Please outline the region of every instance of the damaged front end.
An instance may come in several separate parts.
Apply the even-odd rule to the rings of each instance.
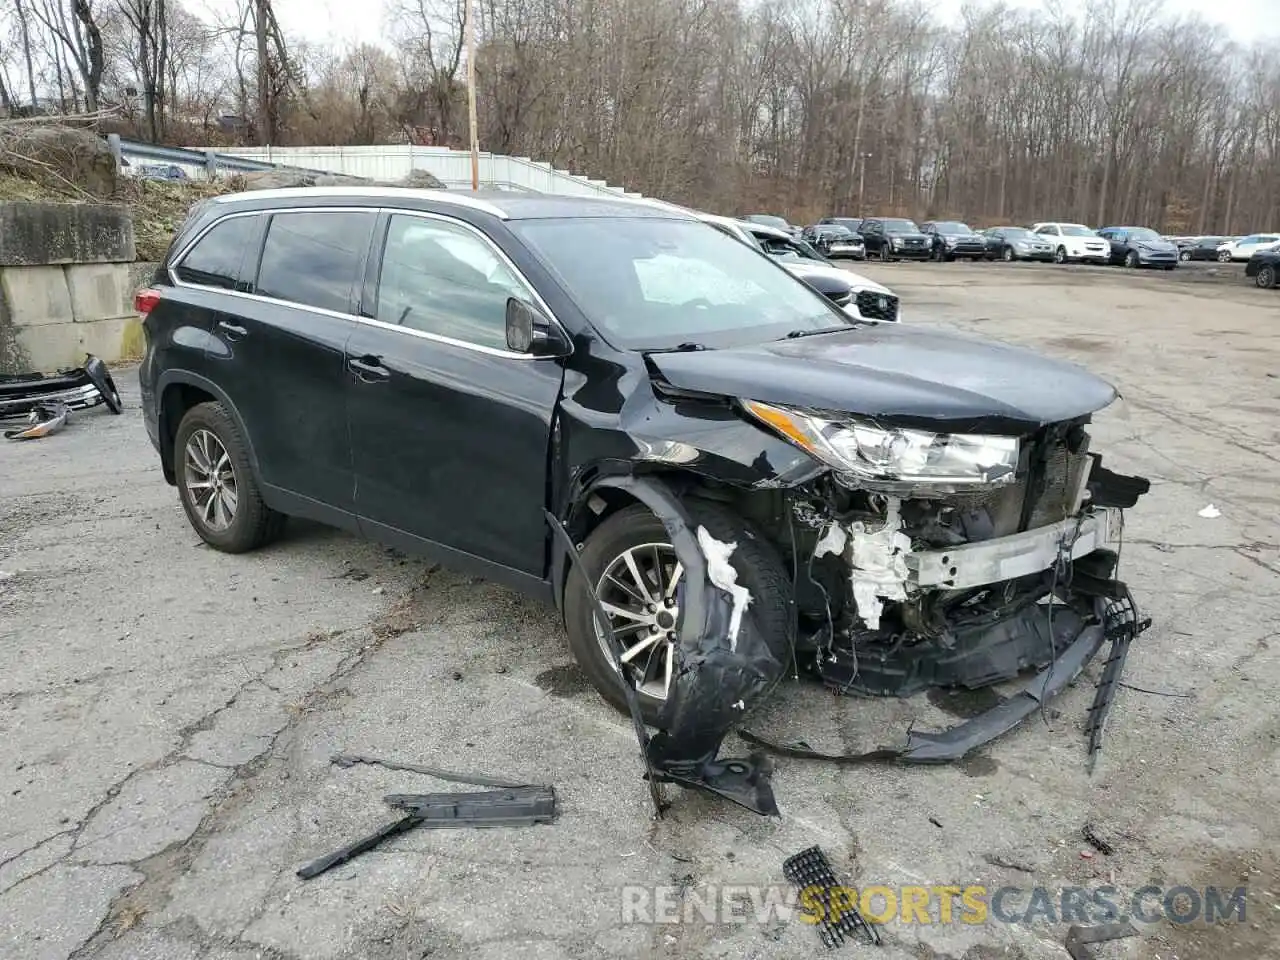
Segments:
[[[935,433],[853,418],[746,402],[745,411],[828,462],[834,469],[817,481],[791,491],[790,510],[799,533],[796,559],[803,564],[796,597],[802,618],[818,625],[801,638],[801,656],[826,685],[842,694],[907,697],[933,687],[976,689],[1040,670],[1022,692],[982,716],[940,734],[911,733],[905,747],[850,758],[937,762],[957,759],[1013,727],[1078,676],[1106,642],[1112,649],[1088,723],[1090,756],[1095,756],[1128,643],[1146,627],[1127,586],[1115,577],[1125,510],[1150,488],[1145,479],[1114,474],[1089,450],[1088,415],[1039,427],[1021,436]]]

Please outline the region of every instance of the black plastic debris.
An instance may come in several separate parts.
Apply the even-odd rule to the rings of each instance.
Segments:
[[[1074,925],[1069,927],[1064,945],[1073,960],[1095,960],[1096,955],[1091,946],[1092,944],[1110,941],[1139,935],[1138,931],[1127,921],[1089,926]]]
[[[375,848],[388,839],[414,829],[450,829],[472,827],[524,826],[552,822],[559,815],[554,787],[538,785],[514,785],[495,790],[454,793],[414,794],[391,794],[383,799],[392,808],[407,812],[406,816],[385,825],[369,835],[304,865],[296,873],[302,879],[310,879]],[[332,761],[339,766],[350,766],[359,763],[376,764],[426,774],[443,780],[472,784],[501,784],[505,781],[479,775],[457,774],[432,768],[348,755],[337,755]]]
[[[12,440],[26,440],[37,439],[48,436],[62,429],[68,421],[70,409],[66,404],[59,401],[39,401],[33,405],[28,414],[26,425],[4,431],[4,438]]]
[[[1115,852],[1113,845],[1101,837],[1098,833],[1095,827],[1091,824],[1086,824],[1082,829],[1082,835],[1083,839],[1099,852],[1106,856],[1110,856]]]
[[[800,891],[802,904],[808,909],[812,904],[819,912],[815,922],[822,941],[830,950],[842,945],[848,940],[856,938],[873,945],[880,945],[882,941],[878,931],[866,921],[852,901],[853,889],[840,883],[820,846],[815,845],[788,858],[783,864],[784,877]]]
[[[83,367],[65,369],[50,377],[37,373],[10,375],[0,375],[0,418],[24,417],[29,415],[37,405],[58,402],[73,410],[90,408],[105,403],[112,414],[121,414],[123,409],[118,391],[108,369],[102,360],[91,354],[87,354]]]

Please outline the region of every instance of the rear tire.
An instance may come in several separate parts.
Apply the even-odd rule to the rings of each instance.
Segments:
[[[1259,269],[1255,277],[1255,283],[1258,288],[1266,289],[1270,289],[1275,287],[1277,283],[1277,271],[1276,267],[1269,265],[1263,265]]]
[[[1217,254],[1217,261],[1220,263],[1231,263],[1232,257],[1229,251],[1222,251]]]
[[[716,540],[738,544],[729,560],[752,599],[743,617],[741,632],[756,631],[774,651],[793,642],[791,579],[777,550],[745,520],[722,505],[690,498],[683,503],[696,527],[703,525]],[[622,712],[628,710],[622,683],[595,630],[592,604],[580,574],[570,569],[565,591],[565,619],[570,650],[580,668],[604,699]],[[634,505],[611,515],[589,535],[581,552],[583,568],[596,585],[614,561],[634,546],[652,544],[670,545],[670,537],[661,521],[644,505]],[[641,692],[639,701],[646,722],[655,726],[665,698]],[[656,657],[665,656],[666,641],[653,646]],[[682,595],[683,585],[678,587],[676,597]]]
[[[191,525],[204,541],[219,551],[235,554],[253,550],[276,538],[283,529],[286,517],[265,505],[250,463],[247,445],[235,423],[219,402],[205,402],[192,407],[181,420],[174,440],[173,467],[181,502]]]
[[[1193,255],[1188,251],[1181,251],[1179,255],[1179,259],[1183,262],[1187,262],[1191,260]]]

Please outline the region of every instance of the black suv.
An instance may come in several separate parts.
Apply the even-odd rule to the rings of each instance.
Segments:
[[[753,249],[669,206],[639,201],[336,186],[272,190],[214,198],[194,209],[138,303],[147,344],[140,374],[146,428],[195,531],[214,548],[235,553],[266,544],[289,516],[307,517],[441,559],[554,602],[564,615],[570,648],[591,681],[617,705],[627,701],[624,677],[663,734],[650,745],[659,771],[714,758],[721,736],[800,659],[845,690],[907,694],[924,686],[989,684],[1055,659],[1064,684],[1099,646],[1118,510],[1134,492],[1088,454],[1085,425],[1117,392],[1084,369],[1012,347],[918,326],[858,321]],[[1044,599],[1052,570],[1057,600],[1046,626]],[[587,577],[569,576],[577,556]]]
[[[864,241],[867,259],[875,256],[882,261],[901,258],[926,259],[931,258],[933,249],[932,238],[923,233],[913,221],[902,218],[869,218],[863,220],[858,230]]]

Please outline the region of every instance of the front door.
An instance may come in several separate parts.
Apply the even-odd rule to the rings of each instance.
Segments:
[[[361,311],[365,317],[347,343],[347,409],[356,478],[356,504],[362,530],[369,536],[392,543],[422,540],[540,579],[545,573],[547,532],[542,511],[546,503],[550,430],[564,372],[559,362],[509,352],[505,340],[505,309],[508,296],[536,299],[514,268],[481,232],[459,221],[437,215],[393,213],[380,226],[385,235],[380,262],[372,264]]]

